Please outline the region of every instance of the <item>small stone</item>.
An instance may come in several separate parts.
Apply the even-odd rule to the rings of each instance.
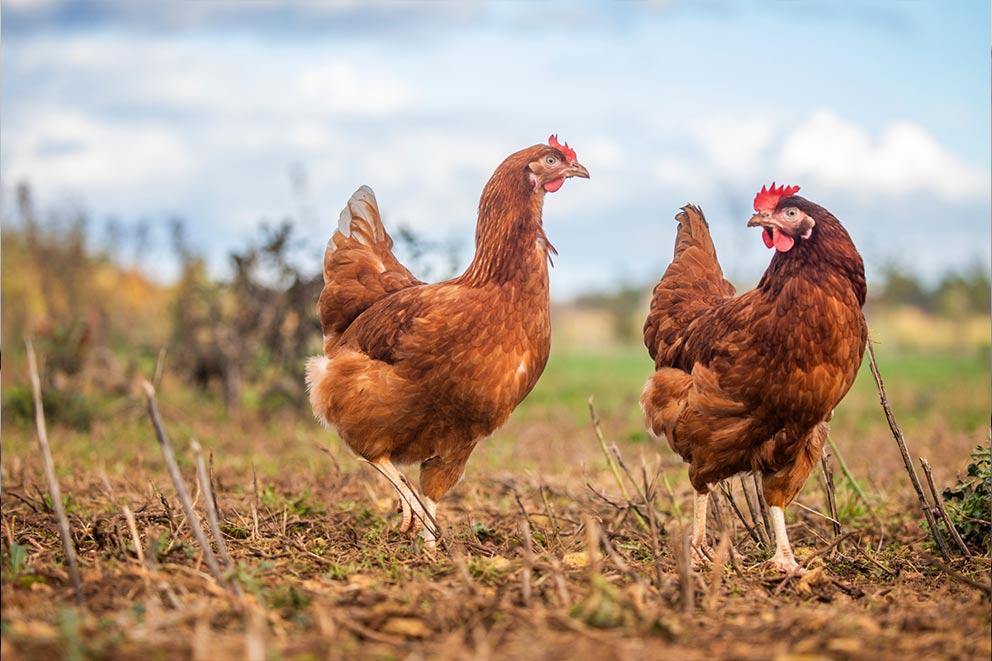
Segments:
[[[588,554],[584,551],[565,554],[562,560],[563,566],[568,569],[578,569],[585,568],[589,563]]]
[[[411,638],[427,638],[431,633],[427,626],[419,619],[410,617],[393,617],[388,620],[382,628],[382,633]]]

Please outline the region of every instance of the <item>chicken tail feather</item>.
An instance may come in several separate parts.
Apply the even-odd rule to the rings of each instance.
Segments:
[[[657,366],[673,365],[684,338],[683,334],[694,319],[720,301],[735,294],[735,288],[724,278],[706,220],[700,208],[690,204],[682,208],[676,218],[679,224],[676,236],[674,258],[653,292],[650,311],[644,327],[644,342]]]
[[[382,222],[375,195],[370,187],[363,185],[356,190],[339,216],[337,229],[328,241],[323,260],[323,275],[324,285],[316,308],[322,325],[326,348],[334,342],[360,314],[377,301],[400,289],[421,284],[396,258],[392,251],[393,243]]]

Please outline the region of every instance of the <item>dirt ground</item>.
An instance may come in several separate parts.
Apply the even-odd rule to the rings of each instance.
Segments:
[[[786,578],[767,567],[759,523],[753,526],[738,479],[731,484],[739,517],[722,494],[709,522],[715,563],[685,563],[685,529],[691,501],[682,466],[663,448],[621,442],[620,487],[591,431],[514,423],[472,462],[465,480],[443,501],[439,516],[444,542],[432,552],[399,533],[392,488],[305,421],[234,420],[218,414],[193,419],[167,400],[162,410],[201,518],[205,499],[196,482],[187,440],[196,436],[211,453],[212,482],[232,563],[220,584],[213,579],[192,536],[141,408],[137,403],[86,435],[52,430],[53,444],[80,562],[85,606],[76,607],[30,427],[4,429],[2,632],[2,658],[199,658],[519,658],[990,658],[988,556],[939,563],[928,543],[909,489],[889,489],[866,510],[839,486],[841,535],[823,515],[793,505],[789,510],[789,530],[806,575]],[[827,512],[821,479],[812,477],[798,501],[815,512]],[[140,555],[123,511],[134,512]],[[723,530],[733,550],[720,560]]]

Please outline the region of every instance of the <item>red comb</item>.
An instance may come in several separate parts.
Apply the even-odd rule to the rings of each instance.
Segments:
[[[570,148],[566,141],[563,145],[558,142],[557,134],[553,134],[549,136],[548,144],[552,147],[558,149],[565,157],[568,162],[574,162],[576,159],[576,152]]]
[[[757,193],[754,199],[754,210],[760,212],[765,211],[769,212],[774,210],[781,198],[790,197],[800,190],[800,186],[782,186],[776,187],[774,181],[770,187],[763,186],[761,190]]]

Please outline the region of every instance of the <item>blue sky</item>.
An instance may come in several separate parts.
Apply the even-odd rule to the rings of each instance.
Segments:
[[[560,253],[551,277],[555,298],[658,278],[672,253],[675,210],[689,200],[706,210],[726,273],[746,285],[757,277],[770,259],[757,232],[744,228],[754,191],[772,180],[802,185],[804,195],[830,209],[848,226],[872,273],[894,261],[929,277],[990,258],[990,22],[988,2],[719,2],[529,3],[105,2],[69,3],[52,0],[9,0],[2,14],[3,97],[0,160],[5,209],[16,181],[29,180],[45,206],[83,205],[95,218],[150,219],[158,228],[159,249],[144,267],[162,280],[175,273],[165,243],[164,223],[176,214],[187,218],[193,240],[222,274],[227,250],[245,244],[261,219],[297,214],[300,205],[289,179],[291,167],[306,171],[306,214],[300,228],[315,259],[350,193],[365,182],[376,191],[388,228],[404,221],[430,238],[458,243],[464,264],[470,259],[477,197],[501,158],[556,131],[574,147],[593,179],[570,182],[545,202],[545,227]]]

